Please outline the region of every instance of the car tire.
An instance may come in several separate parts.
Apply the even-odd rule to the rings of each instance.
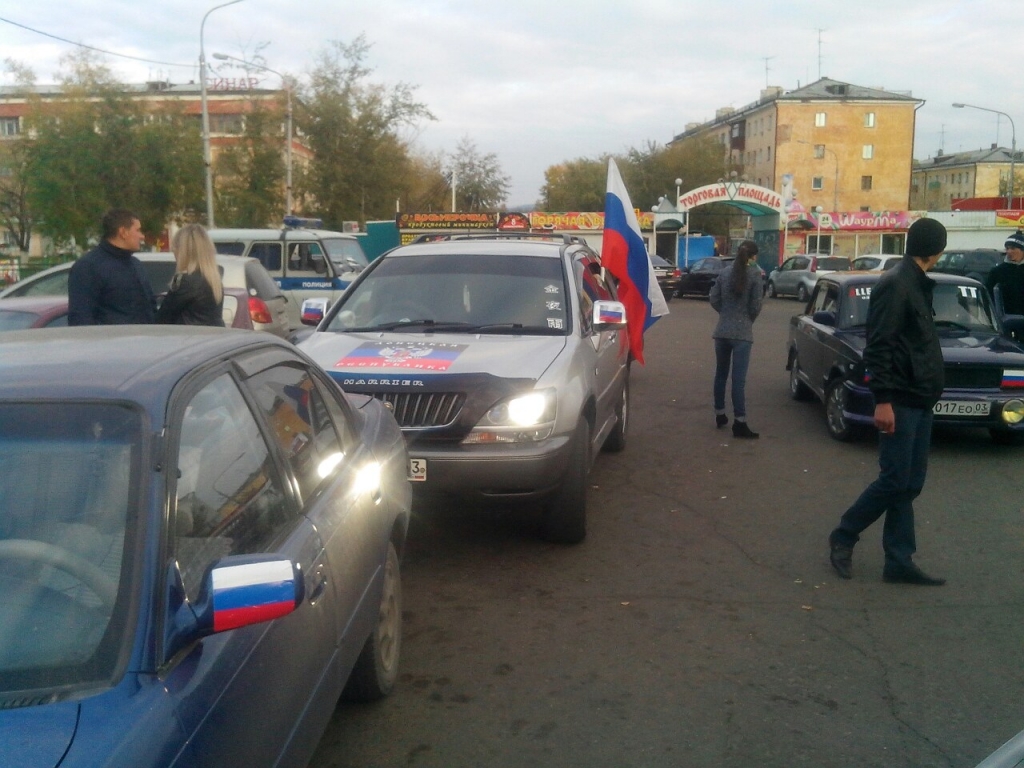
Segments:
[[[402,595],[399,559],[393,543],[389,541],[383,577],[382,593],[376,623],[359,656],[347,682],[342,695],[345,700],[366,702],[378,700],[388,695],[393,688],[397,678],[401,644],[402,612]]]
[[[767,287],[767,293],[770,298],[777,298],[778,295],[774,281],[769,281]]]
[[[791,398],[796,401],[808,401],[814,398],[814,392],[798,377],[799,367],[798,357],[794,354],[792,358],[790,368],[789,387]]]
[[[809,299],[809,295],[807,289],[804,284],[801,283],[798,287],[797,293],[797,297],[798,301],[802,303],[806,303]]]
[[[582,418],[574,434],[572,451],[569,457],[567,470],[556,493],[549,499],[544,508],[543,528],[542,533],[545,540],[560,544],[576,544],[582,542],[586,535],[587,484],[590,460],[590,425]]]
[[[990,436],[993,442],[998,445],[1005,446],[1015,446],[1024,445],[1024,434],[994,428],[989,430]]]
[[[608,435],[602,447],[605,452],[615,453],[623,451],[626,446],[630,415],[629,400],[630,391],[629,378],[629,370],[627,366],[624,382],[616,409],[616,424]]]
[[[831,437],[842,442],[849,442],[855,439],[862,431],[859,426],[850,422],[843,413],[847,400],[847,391],[841,378],[835,378],[827,385],[825,393],[826,425]]]

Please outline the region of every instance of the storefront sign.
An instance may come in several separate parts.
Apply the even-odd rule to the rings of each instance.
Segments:
[[[473,229],[496,229],[498,220],[498,214],[494,212],[439,212],[435,213],[405,213],[397,215],[397,225],[400,230]]]
[[[1020,228],[1024,227],[1024,211],[1020,210],[1011,210],[1003,209],[995,211],[995,226],[1006,227]]]
[[[678,207],[682,210],[709,203],[722,202],[751,203],[776,212],[782,212],[782,196],[773,190],[763,187],[746,183],[726,182],[720,182],[692,190],[679,196]]]
[[[882,231],[905,230],[915,221],[922,217],[923,213],[918,211],[900,211],[866,212],[821,212],[820,217],[820,225],[822,229],[845,231]],[[799,221],[814,228],[818,226],[818,214],[813,211],[793,212],[788,213],[789,224]]]

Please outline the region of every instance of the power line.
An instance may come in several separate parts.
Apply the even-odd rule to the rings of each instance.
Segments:
[[[0,17],[0,22],[4,22],[31,32],[66,43],[108,55],[129,59],[142,62],[184,68],[194,68],[197,64],[183,64],[159,61],[113,52],[73,41],[39,30],[24,25],[6,18]]]

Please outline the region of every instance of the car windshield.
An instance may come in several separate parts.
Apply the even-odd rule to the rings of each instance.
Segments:
[[[0,332],[18,330],[29,328],[37,319],[37,315],[27,312],[8,310],[0,310]]]
[[[569,329],[564,272],[560,258],[462,253],[436,253],[410,256],[386,257],[343,297],[328,326],[329,331],[401,330],[416,333],[427,331],[564,335]]]
[[[881,259],[874,257],[863,257],[855,260],[853,263],[853,269],[860,270],[870,270],[876,268],[880,264]]]
[[[331,262],[345,264],[360,269],[364,268],[368,263],[359,241],[341,238],[331,239],[326,238],[322,241]]]
[[[850,261],[843,257],[819,257],[817,260],[817,269],[820,271],[828,270],[833,271],[849,271],[851,267]]]
[[[130,590],[131,536],[136,480],[141,471],[141,420],[138,412],[126,406],[91,403],[15,403],[0,406],[0,565],[0,709],[48,701],[77,688],[112,682],[124,654]]]
[[[994,316],[985,291],[978,286],[943,283],[935,286],[933,297],[934,322],[940,331],[964,331],[972,333],[998,333]],[[865,326],[867,319],[872,284],[848,286],[841,325],[844,329]]]

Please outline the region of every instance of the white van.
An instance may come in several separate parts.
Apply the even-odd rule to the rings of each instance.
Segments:
[[[311,298],[323,298],[332,304],[368,263],[358,240],[354,235],[327,230],[285,227],[281,229],[210,229],[209,233],[218,253],[252,257],[260,261],[288,298],[288,315],[290,328],[295,329],[301,327],[300,312],[303,300]]]

